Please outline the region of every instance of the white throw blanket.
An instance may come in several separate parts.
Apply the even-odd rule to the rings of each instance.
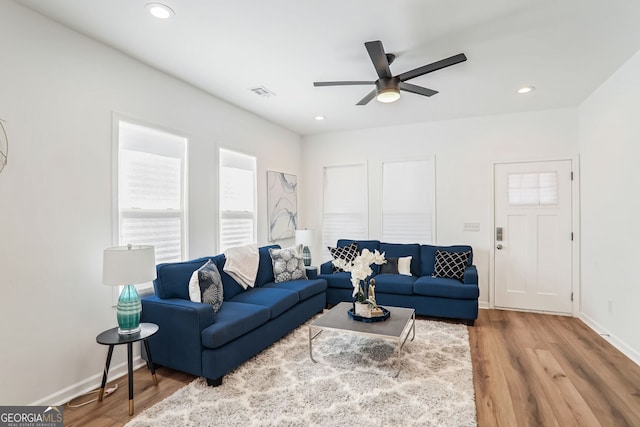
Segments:
[[[230,248],[224,251],[226,261],[223,270],[244,288],[253,287],[256,279],[259,263],[259,252],[256,243],[244,246]]]

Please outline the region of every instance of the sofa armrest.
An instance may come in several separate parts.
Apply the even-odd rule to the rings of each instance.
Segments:
[[[202,351],[201,336],[201,331],[214,323],[214,313],[211,305],[193,302],[189,300],[175,298],[161,299],[153,295],[142,299],[142,306],[141,321],[155,323],[160,327],[158,333],[149,339],[154,362],[169,367],[201,376],[201,355]]]
[[[464,272],[463,281],[464,284],[474,285],[478,286],[478,276],[477,269],[475,265],[471,265],[466,267]]]
[[[332,274],[333,272],[333,265],[332,261],[329,261],[322,264],[321,263],[320,270],[320,274]]]

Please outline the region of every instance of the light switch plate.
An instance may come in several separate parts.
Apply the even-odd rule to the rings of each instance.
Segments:
[[[480,230],[480,223],[476,222],[470,222],[468,223],[464,223],[463,226],[463,231],[475,232],[479,232]]]

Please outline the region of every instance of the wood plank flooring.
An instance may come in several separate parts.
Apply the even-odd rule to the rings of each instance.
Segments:
[[[478,426],[640,426],[640,368],[577,318],[497,310],[481,310],[475,327],[469,328],[478,421]]]
[[[479,317],[469,331],[478,421],[479,427],[492,426],[640,426],[640,366],[636,365],[578,319],[567,317],[497,310],[480,310]],[[117,379],[118,391],[100,403],[92,403],[80,408],[65,408],[65,426],[121,427],[129,421],[127,376]],[[159,384],[156,388],[146,367],[134,372],[134,394],[136,414],[162,400],[193,380],[193,376],[164,368],[157,369]]]

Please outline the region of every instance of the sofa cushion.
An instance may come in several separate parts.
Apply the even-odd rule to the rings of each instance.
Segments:
[[[274,278],[276,283],[285,282],[293,280],[307,279],[306,273],[306,269],[302,255],[303,245],[299,244],[283,249],[268,249],[272,260]]]
[[[230,301],[258,305],[268,308],[270,312],[270,318],[275,318],[298,303],[299,297],[296,291],[286,289],[268,288],[263,287],[248,290],[237,295]]]
[[[471,251],[467,264],[469,267],[473,262],[473,254],[472,249],[469,245],[446,246],[442,246],[422,245],[420,249],[420,255],[421,273],[417,276],[430,276],[434,273],[435,261],[435,250],[443,250],[453,252],[462,252]]]
[[[229,274],[224,271],[224,266],[226,262],[226,257],[222,254],[215,257],[216,264],[222,279],[224,291],[224,300],[227,301],[231,299],[236,295],[246,290],[237,282]]]
[[[217,314],[215,319],[215,323],[202,330],[201,335],[202,346],[213,348],[217,348],[239,337],[269,321],[270,317],[270,312],[268,308],[263,306],[236,302],[226,301]]]
[[[339,259],[343,260],[347,263],[351,263],[355,259],[358,254],[358,247],[357,243],[353,242],[349,244],[344,246],[334,248],[328,247],[330,253],[334,260],[338,260]],[[333,265],[333,272],[345,272],[342,268]]]
[[[457,280],[448,278],[439,278],[424,276],[417,279],[413,285],[413,292],[418,295],[458,299],[477,299],[479,295],[479,288],[475,285],[466,285]]]
[[[397,258],[410,256],[412,257],[411,264],[411,274],[415,276],[419,276],[421,272],[420,264],[421,260],[420,251],[421,249],[419,244],[394,244],[381,242],[379,250],[385,253],[385,258]]]
[[[298,292],[299,300],[301,301],[305,300],[313,296],[326,291],[327,285],[326,281],[321,279],[315,279],[311,280],[299,280],[277,283],[273,282],[267,283],[262,287],[269,288],[286,289]]]
[[[397,274],[380,274],[374,277],[375,281],[375,290],[376,294],[383,293],[392,294],[413,295],[413,285],[417,277]]]
[[[462,281],[463,279],[465,269],[471,252],[470,251],[460,252],[453,252],[440,250],[436,250],[436,254],[433,277],[450,278]]]
[[[338,272],[331,274],[323,274],[318,277],[326,280],[328,287],[334,288],[347,289],[353,289],[351,281],[351,274],[348,272]]]
[[[210,259],[209,256],[188,261],[172,263],[164,263],[156,265],[156,270],[157,278],[153,281],[155,293],[160,299],[177,298],[189,300],[189,294],[188,287],[190,279],[194,271],[198,269]]]
[[[268,249],[280,249],[280,245],[270,245],[270,246],[259,247],[259,265],[256,280],[254,287],[260,287],[267,283],[273,282],[274,278],[272,260]]]
[[[204,303],[212,306],[214,313],[218,312],[223,301],[223,286],[221,278],[215,263],[209,259],[204,265],[197,270],[193,272],[189,285],[189,293],[191,301]]]
[[[340,247],[348,245],[352,243],[357,243],[360,252],[365,248],[372,252],[380,249],[380,241],[376,240],[359,240],[343,239],[339,239],[336,246]]]
[[[376,250],[380,250],[380,241],[376,240],[361,240],[339,239],[336,246],[340,247],[345,246],[352,243],[357,243],[358,247],[359,255],[363,249],[367,249],[372,253]],[[373,274],[374,275],[378,274],[380,267],[375,264],[371,266]]]

